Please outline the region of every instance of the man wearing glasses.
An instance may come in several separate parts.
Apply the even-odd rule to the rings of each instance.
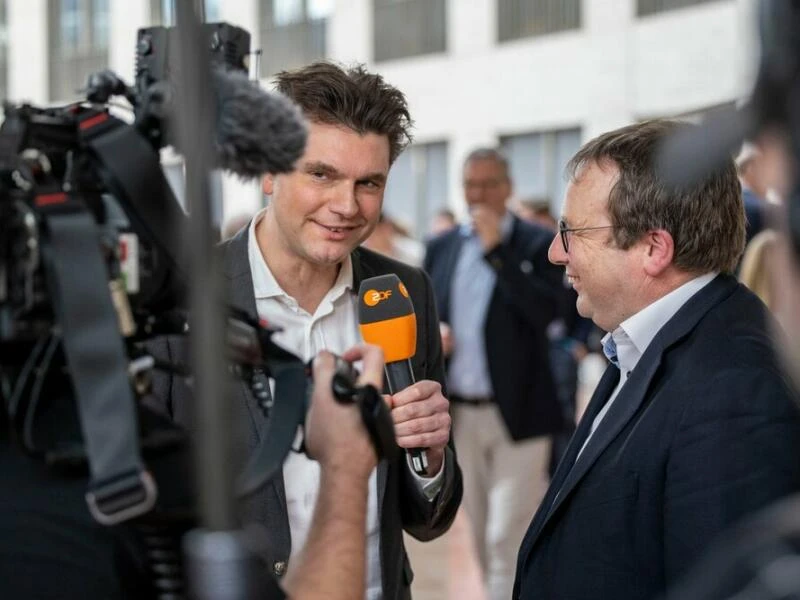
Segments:
[[[527,525],[547,487],[551,434],[561,430],[561,415],[549,364],[547,328],[555,314],[558,294],[563,292],[561,271],[547,261],[547,247],[552,235],[546,229],[524,222],[505,209],[512,190],[506,159],[495,149],[476,149],[466,159],[463,172],[464,191],[471,221],[430,241],[424,266],[432,278],[441,321],[447,324],[452,350],[448,365],[447,385],[453,418],[453,435],[464,477],[464,506],[471,521],[476,547],[491,599],[507,600],[511,592],[517,550]]]
[[[655,172],[654,157],[660,142],[679,127],[677,122],[651,121],[614,130],[589,142],[571,159],[563,217],[549,250],[550,261],[563,266],[578,296],[577,310],[607,332],[603,348],[610,361],[520,548],[513,598],[640,599],[657,597],[680,577],[718,533],[743,516],[795,490],[800,482],[800,426],[792,392],[780,370],[769,334],[769,315],[761,302],[731,276],[744,247],[745,223],[741,191],[732,160],[724,169],[693,186],[677,190],[668,188]]]

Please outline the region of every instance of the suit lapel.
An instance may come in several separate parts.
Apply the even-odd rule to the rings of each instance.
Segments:
[[[737,281],[728,275],[720,275],[692,297],[662,328],[651,342],[582,453],[578,454],[589,434],[593,421],[608,399],[616,384],[619,371],[613,366],[608,367],[567,450],[567,454],[559,466],[546,496],[522,545],[521,561],[527,558],[544,527],[574,490],[600,456],[638,412],[646,397],[661,364],[665,352],[687,336],[708,311],[730,295],[737,287]]]
[[[545,523],[571,493],[602,453],[635,415],[644,401],[652,379],[661,363],[661,351],[654,349],[651,345],[621,389],[607,413],[566,476],[559,493],[545,519]],[[591,422],[586,424],[591,428]]]
[[[240,231],[237,235],[224,245],[224,273],[228,280],[229,300],[233,306],[257,318],[257,309],[248,252],[249,236],[249,226]],[[248,457],[258,445],[263,435],[267,421],[261,409],[250,392],[246,383],[240,381],[237,386],[239,401],[245,405],[250,418],[250,434],[248,438]],[[273,479],[270,485],[277,496],[279,511],[286,515],[286,504],[285,489],[282,470]]]
[[[524,558],[531,549],[551,514],[557,498],[561,499],[560,491],[573,468],[576,458],[590,431],[593,421],[607,401],[616,386],[619,379],[619,370],[614,365],[609,365],[603,375],[582,417],[575,433],[572,437],[564,455],[558,466],[545,496],[527,532],[521,547],[520,557]]]
[[[228,280],[229,300],[233,306],[257,318],[257,310],[248,253],[249,227],[241,231],[225,245],[224,266],[224,271]],[[241,381],[238,387],[241,398],[248,410],[255,435],[251,437],[250,451],[254,449],[263,434],[266,422],[262,412],[249,392],[245,383]]]
[[[444,258],[444,268],[443,272],[446,278],[442,285],[437,287],[442,290],[442,301],[440,309],[440,320],[444,322],[448,322],[450,318],[450,297],[453,279],[461,249],[464,242],[464,237],[461,231],[461,227],[456,227],[450,234],[452,237],[451,242],[443,246]]]

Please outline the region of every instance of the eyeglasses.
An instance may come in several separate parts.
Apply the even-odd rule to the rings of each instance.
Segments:
[[[571,228],[567,227],[567,225],[562,219],[558,223],[558,230],[565,254],[569,252],[569,238],[568,233],[572,232],[593,230],[610,229],[616,228],[614,225],[600,226],[589,227]]]

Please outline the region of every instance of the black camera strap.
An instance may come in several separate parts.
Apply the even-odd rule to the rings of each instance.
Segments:
[[[34,201],[44,221],[48,242],[44,263],[57,323],[62,330],[64,351],[73,383],[90,475],[90,483],[86,498],[91,514],[100,524],[111,525],[148,512],[154,505],[157,493],[153,478],[143,465],[140,454],[136,406],[128,375],[128,364],[118,322],[108,286],[109,274],[101,254],[98,231],[93,216],[78,199],[59,193],[38,195]]]
[[[186,215],[182,211],[162,170],[158,154],[143,136],[133,127],[105,113],[83,120],[80,125],[82,140],[92,151],[101,167],[100,171],[105,177],[105,181],[112,192],[124,200],[123,205],[127,215],[136,221],[136,230],[144,232],[157,245],[172,268],[177,270],[176,275],[184,275],[180,259],[183,254],[182,245],[185,240]]]
[[[251,456],[237,482],[237,493],[239,497],[245,497],[254,493],[273,478],[281,467],[290,451],[299,425],[304,423],[309,401],[308,396],[309,391],[308,376],[305,364],[298,361],[285,362],[273,361],[268,367],[275,380],[275,400],[270,409],[269,419],[264,433],[261,438],[259,446]]]

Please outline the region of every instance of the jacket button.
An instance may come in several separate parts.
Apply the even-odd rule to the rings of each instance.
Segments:
[[[284,575],[287,569],[287,561],[276,561],[273,565],[273,572],[276,576],[280,577]]]

